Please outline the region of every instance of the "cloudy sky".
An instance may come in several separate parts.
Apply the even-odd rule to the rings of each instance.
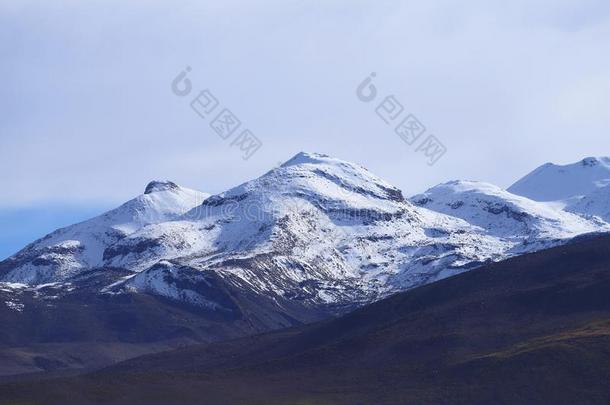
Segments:
[[[302,150],[320,152],[357,162],[404,190],[406,195],[418,193],[435,184],[457,178],[487,181],[505,187],[543,162],[569,163],[590,155],[610,155],[610,2],[604,0],[431,1],[287,0],[162,2],[156,1],[5,1],[0,1],[0,72],[3,84],[0,93],[0,171],[3,180],[0,197],[0,259],[48,231],[103,211],[140,193],[150,179],[170,179],[182,185],[214,193],[259,175]],[[428,166],[424,155],[402,141],[375,113],[376,103],[391,94],[444,144],[448,152],[433,166]],[[230,140],[221,139],[189,106],[191,98],[206,88],[264,143],[248,161]],[[379,97],[367,104],[356,98],[356,87],[373,71]],[[173,79],[189,65],[192,95],[180,98],[170,91]]]

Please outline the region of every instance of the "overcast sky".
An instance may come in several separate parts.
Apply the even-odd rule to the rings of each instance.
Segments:
[[[150,179],[168,179],[189,187],[215,193],[259,175],[301,150],[322,152],[359,163],[412,195],[440,182],[461,178],[487,181],[505,187],[547,160],[564,164],[592,155],[610,155],[610,2],[606,0],[430,1],[226,1],[159,2],[155,1],[4,1],[0,1],[0,112],[0,172],[2,176],[0,218],[4,218],[1,240],[11,240],[20,214],[52,207],[78,215],[114,205],[141,193]],[[432,167],[375,114],[376,102],[391,94],[448,148],[446,154]],[[206,88],[264,143],[247,162],[230,140],[223,140],[188,106],[193,95]],[[380,99],[368,104],[356,98],[356,86],[373,71]],[[181,98],[171,92],[171,81],[188,65],[193,94]]]

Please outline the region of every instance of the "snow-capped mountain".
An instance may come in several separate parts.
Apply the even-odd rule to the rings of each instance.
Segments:
[[[1,269],[6,269],[0,277],[5,281],[29,284],[41,284],[66,279],[81,271],[103,266],[103,255],[105,250],[127,236],[147,225],[174,220],[199,204],[210,195],[181,187],[169,181],[154,181],[148,184],[143,194],[102,215],[74,225],[59,229],[27,246],[15,255],[3,262]]]
[[[434,281],[469,269],[484,263],[558,244],[584,233],[607,231],[609,226],[601,220],[563,211],[552,204],[537,202],[510,193],[488,184],[473,182],[452,182],[437,186],[409,200],[403,198],[401,191],[358,165],[320,154],[301,152],[287,162],[258,178],[201,201],[201,193],[179,187],[169,182],[152,182],[145,194],[102,216],[55,232],[31,245],[0,264],[0,281],[36,285],[55,282],[76,290],[81,285],[94,286],[98,293],[113,295],[145,293],[169,298],[218,312],[234,313],[244,298],[259,304],[262,296],[275,312],[294,308],[334,308],[338,311],[378,299],[388,294]]]
[[[610,157],[588,157],[576,163],[561,166],[550,163],[541,166],[512,185],[507,191],[538,201],[549,202],[558,208],[562,208],[566,212],[574,213],[583,217],[602,220],[610,223]]]
[[[523,196],[536,201],[551,201],[572,200],[577,199],[594,191],[599,187],[610,184],[610,157],[588,157],[576,163],[565,165],[558,165],[551,163],[544,164],[519,180],[506,190],[512,193]]]
[[[171,277],[196,279],[212,272],[231,283],[260,294],[304,300],[310,304],[346,305],[373,300],[390,292],[410,287],[462,271],[462,266],[501,258],[509,244],[461,220],[416,207],[404,199],[400,191],[360,166],[320,154],[301,153],[281,166],[256,179],[209,198],[199,207],[187,214],[189,218],[148,226],[123,239],[107,249],[104,256],[107,266],[135,269],[138,274],[111,287],[153,292],[174,298],[177,290],[163,281]],[[205,303],[206,297],[191,295],[188,300]],[[166,260],[162,265],[158,264],[160,258]]]
[[[570,238],[585,233],[596,232],[603,228],[607,225],[602,221],[584,218],[578,215],[558,209],[554,204],[536,201],[513,194],[494,185],[488,183],[473,181],[451,181],[434,187],[419,195],[413,197],[409,200],[419,206],[425,207],[435,211],[463,219],[469,223],[484,229],[491,235],[523,244],[516,249],[522,248],[531,251],[531,243],[543,245]]]

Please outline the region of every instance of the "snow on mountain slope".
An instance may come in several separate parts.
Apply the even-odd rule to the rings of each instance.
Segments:
[[[27,246],[22,250],[2,263],[2,268],[10,269],[1,276],[3,280],[37,284],[65,279],[79,271],[101,266],[105,249],[130,234],[147,225],[172,220],[182,215],[207,198],[208,194],[180,187],[171,182],[153,181],[146,188],[145,193],[110,211],[89,220],[57,230]]]
[[[193,289],[188,287],[195,283],[204,283],[210,287],[210,283],[206,281],[206,274],[202,272],[192,273],[189,275],[181,271],[180,267],[170,262],[161,260],[147,272],[143,272],[130,279],[126,285],[128,290],[146,292],[181,301],[201,307],[207,307],[213,310],[220,310],[224,309],[222,305],[212,300],[210,296],[204,296]],[[208,293],[213,292],[208,290]]]
[[[594,216],[610,223],[610,184],[597,188],[581,198],[567,205],[565,209],[567,211],[583,215],[584,216]]]
[[[599,187],[610,183],[610,157],[588,157],[579,162],[566,165],[557,165],[550,163],[541,166],[525,176],[508,188],[509,192],[538,201],[553,201],[575,199],[590,193]]]
[[[343,304],[370,300],[388,293],[434,280],[463,270],[460,266],[501,258],[510,245],[461,220],[416,207],[404,200],[400,191],[360,166],[320,154],[301,153],[281,166],[256,179],[209,198],[188,214],[188,218],[145,227],[120,241],[106,251],[105,258],[107,266],[129,268],[144,272],[125,282],[127,287],[148,290],[155,288],[146,273],[160,271],[154,266],[160,258],[204,272],[212,271],[243,288],[263,294],[302,299],[312,303]]]
[[[409,200],[417,205],[463,219],[471,224],[482,228],[492,235],[528,245],[532,243],[545,243],[569,238],[585,233],[596,232],[609,229],[605,222],[586,219],[574,214],[557,209],[553,204],[535,201],[511,193],[488,183],[472,181],[452,181],[434,187],[422,194],[413,197]]]
[[[150,226],[130,236],[107,252],[108,263],[114,266],[148,266],[150,262],[142,259],[148,257],[154,262],[160,253],[165,257],[177,257],[195,253],[201,256],[218,252],[248,252],[252,250],[263,251],[271,249],[282,238],[272,231],[290,224],[290,231],[298,234],[299,238],[307,237],[313,226],[332,234],[343,235],[326,213],[339,217],[343,216],[366,217],[370,220],[374,220],[373,216],[390,216],[404,206],[400,191],[372,175],[362,168],[321,155],[303,154],[298,155],[289,162],[259,178],[207,199],[202,205],[189,212],[186,220]],[[149,244],[152,248],[146,251],[134,247]],[[316,242],[309,242],[309,252]],[[198,217],[197,221],[189,220]]]

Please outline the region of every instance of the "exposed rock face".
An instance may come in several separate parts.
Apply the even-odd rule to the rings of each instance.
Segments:
[[[171,190],[175,191],[180,189],[180,187],[174,183],[170,181],[152,181],[146,186],[144,194],[150,194],[154,192],[165,191]]]

